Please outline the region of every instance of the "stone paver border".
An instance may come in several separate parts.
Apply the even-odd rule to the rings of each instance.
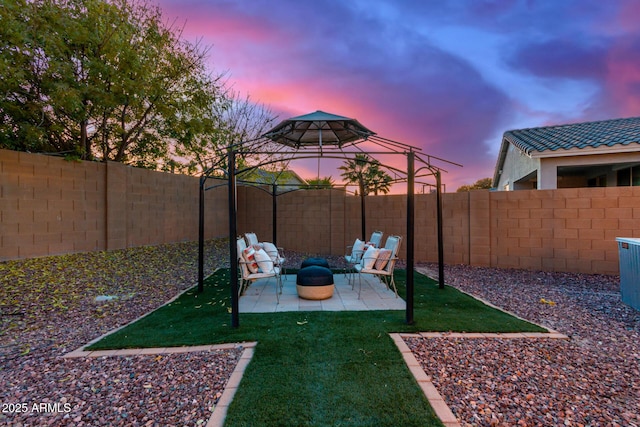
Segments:
[[[549,333],[485,333],[427,332],[411,334],[407,333],[393,333],[389,334],[392,339],[400,351],[409,369],[421,388],[434,411],[445,427],[461,427],[459,422],[434,385],[430,376],[427,375],[405,342],[403,338],[446,338],[471,339],[570,339],[566,335],[553,331]]]

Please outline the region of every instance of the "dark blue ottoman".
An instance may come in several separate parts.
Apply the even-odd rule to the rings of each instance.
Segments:
[[[297,291],[300,298],[312,300],[321,300],[331,298],[334,291],[334,283],[332,271],[328,268],[322,266],[312,265],[299,270],[296,281]]]

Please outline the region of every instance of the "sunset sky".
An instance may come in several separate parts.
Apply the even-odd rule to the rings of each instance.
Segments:
[[[211,47],[209,60],[212,73],[226,72],[235,89],[274,110],[280,120],[318,110],[355,118],[380,136],[421,147],[426,153],[463,164],[464,168],[448,167],[443,179],[449,192],[493,174],[502,135],[506,130],[640,115],[640,1],[628,0],[346,0],[236,0],[157,0],[168,22],[184,27],[184,37]],[[303,166],[297,171],[307,178],[314,177],[317,171]],[[321,175],[331,175],[339,180],[339,171],[322,169]]]

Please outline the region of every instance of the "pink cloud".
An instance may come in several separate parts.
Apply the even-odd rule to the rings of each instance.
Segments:
[[[621,32],[627,32],[638,33],[638,18],[640,15],[640,3],[634,0],[621,0],[618,2],[619,6],[617,15],[610,23],[610,29],[618,34]]]
[[[618,114],[625,115],[632,115],[640,113],[640,54],[638,49],[640,49],[640,37],[621,39],[610,52],[608,59],[608,68],[609,72],[607,80],[607,92],[611,100],[611,105],[615,106],[615,110]]]

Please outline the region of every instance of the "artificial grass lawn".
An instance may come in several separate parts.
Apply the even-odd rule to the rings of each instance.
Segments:
[[[438,331],[495,332],[545,331],[538,327],[491,308],[453,288],[438,289],[435,282],[416,272],[414,282],[414,325],[406,325],[404,311],[292,312],[240,315],[240,328],[230,328],[230,299],[228,270],[220,270],[206,280],[204,293],[198,294],[195,289],[184,294],[174,302],[157,310],[148,316],[92,345],[90,349],[181,346],[248,341],[258,341],[255,353],[227,415],[226,425],[238,426],[281,425],[312,426],[364,425],[387,426],[419,426],[440,425],[388,334],[394,332]],[[405,292],[405,271],[396,271],[396,280],[401,297]]]

